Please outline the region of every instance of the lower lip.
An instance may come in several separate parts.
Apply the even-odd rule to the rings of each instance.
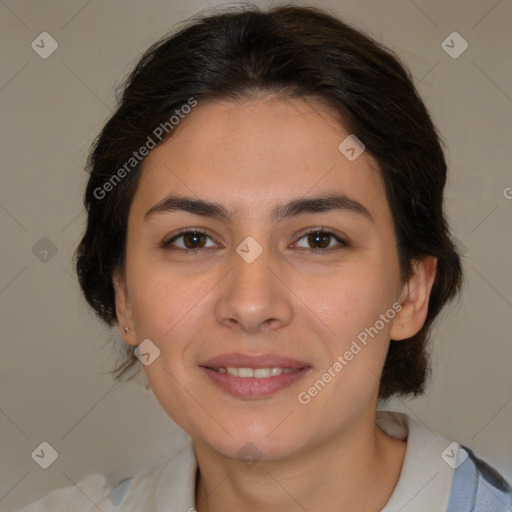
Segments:
[[[295,372],[289,373],[282,373],[281,375],[263,378],[247,377],[249,378],[242,378],[231,375],[227,373],[221,373],[205,367],[201,367],[208,377],[222,390],[236,397],[256,398],[269,396],[290,386],[307,372],[309,368],[305,367]]]

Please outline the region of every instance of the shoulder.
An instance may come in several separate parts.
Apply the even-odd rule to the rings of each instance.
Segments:
[[[399,480],[391,497],[383,512],[395,512],[399,510],[413,510],[417,512],[429,512],[436,510],[450,512],[512,512],[512,490],[510,485],[502,475],[488,463],[476,456],[471,449],[447,438],[407,415],[390,411],[378,411],[377,423],[389,436],[401,439],[407,439],[407,448]]]
[[[497,470],[485,461],[477,457],[471,449],[465,446],[460,446],[457,455],[456,465],[451,490],[448,512],[470,511],[475,512],[512,512],[512,487]]]
[[[166,488],[165,483],[176,481],[183,479],[186,473],[190,486],[193,481],[192,476],[195,472],[196,463],[191,445],[187,445],[183,448],[172,458],[134,475],[110,484],[104,474],[92,474],[81,480],[75,485],[54,490],[38,500],[17,511],[20,512],[68,512],[72,510],[76,512],[96,512],[100,510],[104,512],[127,512],[143,510],[147,512],[157,509],[159,497]],[[187,463],[189,468],[188,472],[182,472]]]
[[[75,485],[53,490],[38,500],[26,506],[17,512],[64,512],[70,510],[71,505],[74,510],[82,512],[97,511],[101,503],[103,504],[114,486],[108,484],[105,476],[100,474],[91,474],[81,480]],[[103,512],[109,512],[112,510],[108,507],[102,508]]]
[[[188,510],[194,507],[195,497],[195,486],[197,463],[192,442],[190,438],[185,446],[175,455],[167,461],[154,467],[150,470],[136,475],[122,482],[110,492],[109,501],[116,506],[114,511],[133,512],[160,510],[167,509],[171,504],[175,510]]]

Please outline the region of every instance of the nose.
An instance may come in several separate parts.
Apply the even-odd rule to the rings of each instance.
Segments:
[[[234,251],[231,260],[232,268],[224,280],[216,306],[217,321],[222,324],[231,327],[250,333],[256,333],[262,330],[274,330],[286,325],[291,321],[293,311],[291,300],[292,292],[287,286],[283,277],[279,275],[279,266],[272,262],[272,255],[265,250],[253,261],[248,263]]]

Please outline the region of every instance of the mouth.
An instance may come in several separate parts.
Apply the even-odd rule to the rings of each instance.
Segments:
[[[274,377],[282,374],[283,373],[293,373],[298,371],[301,369],[297,369],[278,367],[254,368],[246,368],[226,367],[215,368],[205,367],[208,369],[215,371],[219,373],[226,373],[233,376],[243,378],[263,378]]]
[[[253,357],[241,354],[230,354],[219,356],[201,364],[200,367],[214,384],[222,391],[236,397],[243,398],[261,398],[272,395],[289,387],[310,370],[311,366],[303,362],[292,359],[269,355]]]

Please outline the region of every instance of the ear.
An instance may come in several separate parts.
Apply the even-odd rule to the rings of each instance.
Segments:
[[[401,340],[409,338],[415,335],[422,327],[427,316],[430,295],[436,274],[437,266],[437,258],[432,256],[428,256],[420,260],[413,261],[413,273],[408,281],[404,285],[399,300],[402,308],[395,317],[390,335],[391,340]]]
[[[125,342],[131,345],[138,345],[129,297],[126,281],[122,271],[115,269],[112,279],[114,288],[116,313],[118,321],[118,326],[121,336]],[[125,327],[129,328],[127,333]]]

